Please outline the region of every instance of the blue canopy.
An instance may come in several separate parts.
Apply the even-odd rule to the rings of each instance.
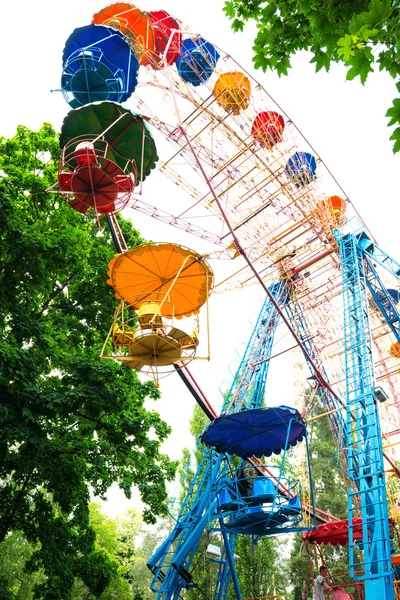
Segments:
[[[246,457],[254,455],[258,457],[279,454],[284,448],[288,438],[288,445],[293,446],[302,441],[306,427],[297,410],[286,406],[268,408],[249,409],[235,413],[222,415],[212,421],[200,436],[201,442],[208,446],[214,446],[217,452]]]
[[[89,25],[75,29],[67,41],[63,53],[63,72],[61,82],[62,90],[69,104],[74,108],[93,102],[110,100],[121,103],[128,99],[137,85],[139,65],[139,61],[125,37],[118,30],[101,25]]]
[[[183,40],[181,51],[176,63],[177,70],[182,79],[194,86],[198,86],[206,82],[210,77],[214,70],[220,55],[212,44],[200,37]]]
[[[301,187],[310,183],[316,178],[316,172],[317,166],[315,157],[311,154],[306,152],[301,152],[299,151],[292,155],[289,159],[285,167],[285,170],[288,175],[293,181],[297,187]]]
[[[390,288],[387,288],[386,292],[387,290],[388,295],[390,295],[392,299],[395,304],[398,304],[400,300],[400,293],[398,290]]]

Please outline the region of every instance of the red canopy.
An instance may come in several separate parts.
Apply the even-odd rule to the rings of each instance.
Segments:
[[[348,594],[342,587],[336,587],[338,586],[331,588],[331,594],[332,600],[353,600],[353,597]]]
[[[340,545],[343,546],[347,545],[349,540],[348,523],[348,519],[326,523],[318,526],[315,530],[304,532],[302,535],[303,541],[310,543],[323,544],[327,545],[330,544],[334,546]],[[362,540],[362,519],[358,517],[353,519],[353,540]]]

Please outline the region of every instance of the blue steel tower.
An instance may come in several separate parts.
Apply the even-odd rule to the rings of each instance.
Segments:
[[[348,475],[355,488],[349,488],[348,499],[350,574],[355,580],[364,581],[366,599],[379,598],[391,600],[394,596],[389,527],[381,431],[377,404],[367,292],[370,290],[388,324],[399,340],[399,316],[392,299],[381,283],[368,255],[363,249],[367,248],[370,254],[374,246],[365,234],[358,235],[358,239],[352,234],[340,235],[337,231],[336,236],[339,246],[342,268],[342,289],[344,308],[344,347],[346,374],[346,429],[345,433]],[[363,562],[355,559],[353,532],[353,519],[356,512],[362,516]],[[399,275],[399,265],[379,249],[379,257],[374,256],[375,260],[381,260]]]
[[[382,444],[371,341],[368,296],[369,292],[395,337],[400,343],[400,315],[396,306],[399,300],[394,291],[386,289],[377,272],[376,265],[380,264],[396,277],[400,278],[400,265],[374,244],[365,233],[343,235],[337,230],[335,234],[341,263],[344,325],[344,353],[346,388],[346,403],[329,389],[328,376],[320,359],[313,339],[309,337],[307,318],[292,293],[296,282],[289,279],[270,286],[269,291],[275,303],[267,296],[223,406],[224,427],[228,418],[237,419],[246,412],[256,412],[262,407],[274,336],[282,309],[300,339],[306,355],[315,363],[327,384],[321,396],[327,410],[332,430],[347,463],[347,473],[349,480],[348,501],[350,574],[355,581],[364,581],[366,600],[393,600],[394,594],[389,525]],[[237,598],[241,598],[240,587],[235,568],[234,553],[238,534],[262,535],[299,530],[298,521],[286,521],[289,510],[276,509],[274,497],[264,487],[257,500],[270,503],[268,519],[259,506],[240,503],[234,489],[236,468],[229,445],[215,441],[202,449],[203,455],[188,490],[174,529],[148,563],[154,575],[152,589],[160,600],[180,598],[181,589],[196,587],[195,575],[190,569],[204,530],[220,531],[224,542],[218,562],[218,574],[213,600],[226,600],[229,585],[233,584]],[[362,517],[363,540],[361,545],[353,539],[353,519],[356,515]],[[219,422],[217,417],[202,436],[203,442],[212,439],[212,433],[207,431]],[[262,484],[258,472],[253,488]],[[275,489],[283,483],[279,478],[275,480]],[[362,548],[362,560],[356,550]],[[318,511],[312,507],[314,518]],[[292,511],[292,517],[300,515]],[[263,475],[272,473],[264,470]]]

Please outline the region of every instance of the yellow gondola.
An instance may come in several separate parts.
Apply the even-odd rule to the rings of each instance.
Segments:
[[[180,245],[168,243],[160,244],[149,243],[115,256],[109,264],[109,278],[108,283],[114,287],[117,298],[122,301],[116,312],[101,354],[102,358],[109,358],[118,360],[129,367],[151,375],[158,381],[159,375],[174,371],[174,365],[182,366],[195,358],[198,342],[198,326],[197,317],[191,334],[174,326],[174,319],[180,319],[197,315],[200,309],[207,301],[213,285],[213,272],[202,256]],[[112,355],[105,356],[105,349],[110,338],[114,349]]]
[[[213,94],[218,104],[228,112],[232,112],[234,114],[238,114],[247,108],[249,104],[251,95],[251,85],[249,79],[241,72],[228,72],[221,75],[216,82],[213,90]]]

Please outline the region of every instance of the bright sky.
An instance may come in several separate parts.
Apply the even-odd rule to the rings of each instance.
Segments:
[[[289,77],[280,79],[272,73],[255,72],[254,76],[283,108],[313,146],[341,184],[382,247],[395,257],[400,255],[397,249],[399,214],[398,156],[393,157],[385,113],[396,93],[394,81],[383,73],[372,74],[364,88],[359,81],[345,82],[345,70],[335,65],[329,73],[314,74],[314,66],[308,64],[309,57],[302,55],[295,59]],[[50,121],[58,130],[69,108],[61,94],[49,92],[59,87],[63,46],[73,29],[90,23],[92,15],[104,6],[93,0],[71,0],[67,3],[51,0],[22,1],[16,5],[8,2],[2,9],[4,26],[0,38],[0,54],[2,62],[2,109],[0,113],[0,135],[12,136],[18,123],[37,129],[45,121]],[[261,302],[261,293],[255,286],[248,290],[231,295],[217,295],[211,300],[212,358],[210,363],[193,365],[192,369],[209,398],[218,402],[218,388],[225,389],[229,381],[228,366],[234,371]],[[250,25],[243,34],[234,34],[222,10],[224,0],[203,0],[199,2],[176,0],[166,0],[161,4],[146,3],[138,6],[148,10],[164,9],[232,55],[240,65],[251,72],[252,44],[256,30]],[[162,381],[163,398],[155,407],[173,428],[173,434],[164,449],[174,458],[179,458],[183,446],[191,446],[193,442],[187,429],[193,408],[193,400],[175,375]],[[197,239],[187,236],[183,239],[174,231],[136,212],[131,217],[143,236],[158,241],[179,241],[198,250]],[[113,515],[127,506],[114,490],[110,495],[110,511]],[[144,200],[151,203],[144,186]],[[283,397],[285,392],[281,384],[280,392]]]

